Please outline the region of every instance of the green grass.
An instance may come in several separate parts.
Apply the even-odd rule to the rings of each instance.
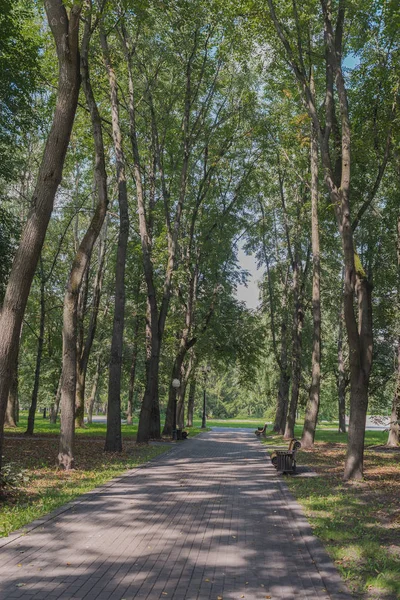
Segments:
[[[42,414],[38,412],[35,419],[34,435],[39,436],[58,435],[60,432],[60,421],[58,419],[56,424],[51,424],[48,418],[43,420]],[[95,422],[91,424],[86,424],[84,428],[76,428],[75,432],[78,437],[99,437],[103,438],[106,434],[106,422]],[[19,436],[24,434],[27,428],[28,415],[27,411],[21,411],[18,426],[15,428],[5,428],[6,435],[15,435]],[[122,424],[121,428],[123,439],[135,439],[137,434],[138,426],[138,419],[134,419],[132,425]],[[186,428],[191,438],[202,431],[201,426],[201,420],[196,420],[194,427]]]
[[[304,478],[298,477],[284,477],[288,487],[303,507],[315,534],[320,538],[342,575],[358,599],[397,600],[400,596],[400,453],[378,453],[373,446],[386,444],[387,432],[367,431],[365,437],[366,446],[364,468],[365,479],[361,483],[342,482],[343,465],[345,457],[347,436],[335,432],[318,429],[314,450],[298,452],[298,464],[308,466],[316,472],[317,476]],[[262,442],[269,446],[287,445],[287,441],[280,436],[271,436]],[[301,428],[296,428],[295,435],[301,437]]]

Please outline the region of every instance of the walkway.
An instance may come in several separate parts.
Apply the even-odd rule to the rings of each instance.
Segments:
[[[264,448],[251,432],[231,430],[207,433],[177,445],[170,453],[163,455],[145,467],[128,473],[108,486],[104,486],[62,509],[27,535],[0,540],[0,599],[7,600],[17,598],[42,600],[123,600],[164,598],[178,600],[237,599],[308,600],[348,600],[349,596],[321,546],[313,536],[298,506],[292,499],[271,465]]]

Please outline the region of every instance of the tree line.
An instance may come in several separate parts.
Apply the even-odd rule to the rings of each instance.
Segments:
[[[129,424],[136,409],[139,414],[138,443],[172,435],[175,402],[179,427],[192,424],[196,383],[201,383],[201,365],[210,364],[223,407],[229,395],[237,411],[250,408],[273,415],[275,431],[292,438],[299,411],[304,412],[303,447],[313,446],[320,407],[335,404],[342,432],[347,408],[350,412],[344,479],[362,478],[365,423],[370,399],[380,413],[391,405],[390,445],[399,444],[400,383],[398,313],[400,286],[400,223],[398,184],[399,12],[394,2],[353,4],[342,0],[298,4],[250,1],[220,2],[65,2],[48,0],[43,7],[6,2],[3,11],[0,144],[1,172],[0,250],[1,254],[0,431],[17,421],[18,394],[31,397],[27,432],[32,435],[38,403],[51,404],[51,418],[61,422],[58,464],[66,469],[74,468],[74,428],[83,426],[85,409],[90,420],[101,385],[107,399],[106,451],[122,450],[121,410],[126,408]],[[251,311],[235,297],[236,286],[247,277],[236,261],[240,245],[255,254],[264,271],[260,309]]]

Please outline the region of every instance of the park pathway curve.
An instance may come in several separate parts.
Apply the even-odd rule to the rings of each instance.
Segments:
[[[170,451],[139,469],[134,470],[72,503],[35,526],[27,535],[0,540],[0,599],[69,600],[131,600],[135,599],[214,600],[255,600],[269,598],[273,600],[348,600],[350,596],[320,544],[312,534],[300,508],[290,495],[269,460],[266,450],[251,431],[227,430],[211,431],[179,444]]]

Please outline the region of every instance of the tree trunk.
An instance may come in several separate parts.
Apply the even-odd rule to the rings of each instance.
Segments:
[[[190,381],[189,391],[188,404],[186,427],[191,427],[193,426],[193,422],[194,406],[195,401],[196,383],[196,379],[193,377]]]
[[[87,231],[80,245],[72,266],[65,295],[63,317],[63,366],[61,400],[61,424],[58,463],[67,470],[74,468],[74,429],[77,364],[77,307],[80,289],[89,264],[94,245],[100,233],[105,217],[108,203],[104,148],[101,125],[101,120],[93,94],[90,82],[88,66],[88,53],[91,30],[91,22],[89,14],[86,20],[81,52],[81,71],[83,88],[91,118],[95,151],[95,166],[94,175],[98,199],[96,208]]]
[[[288,368],[287,341],[287,325],[284,316],[281,325],[281,340],[280,367],[280,376],[278,390],[277,407],[273,429],[274,432],[284,435],[285,431],[287,413],[289,401],[290,375]]]
[[[135,383],[136,375],[136,371],[138,351],[138,344],[139,322],[139,317],[137,315],[136,319],[134,331],[134,341],[130,374],[128,396],[127,424],[132,426],[133,410],[133,400]]]
[[[44,342],[45,324],[46,311],[45,302],[45,294],[43,272],[43,265],[40,257],[41,283],[40,306],[40,319],[38,343],[34,381],[34,385],[31,399],[31,403],[29,411],[27,429],[24,435],[33,435],[34,431],[35,413],[36,415],[40,376],[41,366]]]
[[[75,404],[75,428],[80,428],[84,427],[84,417],[85,407],[84,403],[85,395],[85,382],[84,373],[82,368],[81,359],[83,354],[84,342],[84,320],[87,304],[88,288],[88,284],[90,265],[90,261],[89,259],[85,272],[78,296],[77,307],[77,333],[76,337],[77,343],[76,381]]]
[[[365,275],[361,270],[359,265],[356,277],[356,288],[359,312],[358,323],[358,331],[350,324],[355,321],[353,304],[345,293],[345,316],[348,312],[347,321],[350,325],[348,332],[350,359],[350,374],[351,396],[348,435],[348,443],[344,473],[344,479],[362,479],[363,474],[364,441],[368,401],[369,378],[372,365],[372,349],[373,345],[372,330],[372,288]]]
[[[387,159],[383,161],[377,179],[377,184],[360,210],[353,224],[351,220],[350,201],[351,166],[351,131],[347,91],[341,65],[343,42],[343,30],[346,12],[345,3],[339,3],[336,17],[334,17],[331,2],[321,2],[324,32],[326,77],[325,102],[325,123],[321,124],[318,110],[306,78],[304,64],[299,64],[295,58],[284,28],[279,21],[275,11],[273,0],[268,0],[270,14],[279,37],[286,51],[286,56],[301,87],[308,112],[318,134],[325,181],[335,212],[342,243],[344,262],[344,312],[349,348],[351,394],[350,399],[350,415],[348,447],[344,471],[344,479],[361,479],[363,475],[363,459],[365,426],[368,403],[368,393],[369,379],[372,363],[372,330],[371,295],[372,291],[355,250],[353,231],[359,222],[359,218],[370,204],[378,188]],[[335,167],[332,162],[330,152],[330,137],[334,126],[335,114],[335,87],[336,89],[340,115],[339,154]],[[354,297],[357,291],[358,309],[358,324],[354,309]],[[300,22],[295,14],[298,33],[300,30]]]
[[[346,433],[346,394],[347,382],[345,365],[343,353],[343,314],[342,309],[339,312],[338,350],[338,371],[337,378],[338,400],[339,433]]]
[[[392,405],[389,434],[388,437],[387,446],[394,447],[399,446],[400,442],[400,338],[397,345],[397,364],[396,385]]]
[[[61,398],[62,378],[62,374],[61,372],[59,379],[54,401],[50,409],[50,413],[49,420],[51,424],[56,424],[58,415],[60,402]]]
[[[399,446],[400,440],[400,334],[397,340],[397,364],[396,385],[392,405],[389,434],[388,437],[387,445],[393,447]],[[399,213],[397,224],[397,301],[397,307],[400,308],[400,215]]]
[[[98,265],[93,288],[93,294],[90,321],[85,341],[83,341],[83,332],[81,347],[77,363],[77,380],[75,424],[78,428],[84,426],[84,407],[87,369],[94,339],[97,327],[97,320],[103,284],[105,268],[107,228],[107,219],[106,217],[100,236],[100,240],[98,252]]]
[[[5,295],[0,321],[1,338],[0,343],[0,466],[1,468],[2,443],[4,420],[13,367],[17,356],[19,336],[28,297],[53,207],[54,198],[61,179],[66,154],[76,111],[79,89],[79,24],[81,4],[73,4],[69,16],[63,3],[58,0],[49,0],[44,4],[50,28],[56,44],[59,67],[58,88],[55,113],[40,167],[36,186],[32,200],[32,207],[22,234],[12,267]]]
[[[172,437],[175,409],[175,403],[177,404],[176,409],[176,414],[178,417],[178,400],[179,396],[178,391],[182,386],[182,368],[186,353],[186,349],[182,347],[176,356],[171,375],[169,389],[169,395],[165,421],[162,435],[166,437]],[[181,383],[181,387],[177,389],[173,387],[172,383],[174,379],[178,379]]]
[[[311,191],[312,235],[313,272],[312,287],[313,342],[312,357],[312,378],[308,402],[306,409],[304,425],[301,442],[303,448],[308,448],[313,447],[320,403],[321,355],[321,313],[320,290],[320,249],[319,230],[318,207],[318,147],[317,134],[313,122],[311,125]]]
[[[18,420],[18,367],[18,357],[13,368],[12,377],[8,398],[6,411],[5,418],[5,427],[12,428],[17,426]]]
[[[91,393],[87,403],[87,423],[92,425],[93,415],[93,411],[96,398],[98,394],[98,390],[100,375],[101,359],[99,355],[97,359],[96,369],[93,381]]]
[[[293,289],[294,303],[293,326],[292,372],[292,386],[290,403],[284,436],[286,440],[294,437],[294,430],[296,419],[297,407],[300,388],[301,374],[302,365],[301,361],[302,343],[303,311],[300,286],[300,269],[298,260],[296,258],[293,271]]]
[[[117,252],[115,286],[115,297],[113,327],[109,372],[107,429],[105,447],[105,451],[116,452],[122,451],[121,417],[121,382],[123,342],[125,307],[125,271],[129,231],[129,220],[127,190],[125,171],[125,165],[122,147],[122,139],[119,120],[119,104],[116,75],[111,63],[107,39],[105,33],[101,30],[101,42],[104,60],[109,79],[111,106],[113,139],[117,170],[119,212],[120,222]]]

